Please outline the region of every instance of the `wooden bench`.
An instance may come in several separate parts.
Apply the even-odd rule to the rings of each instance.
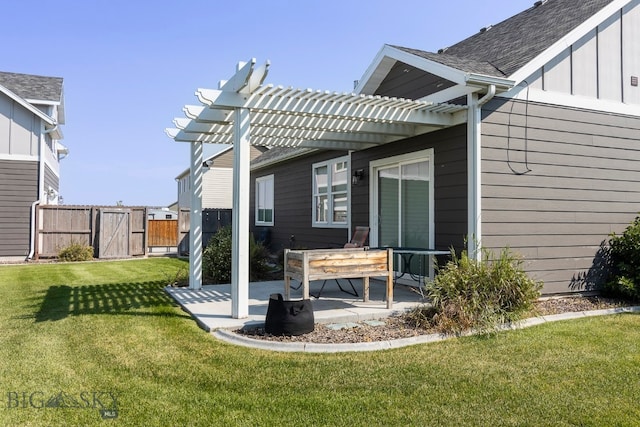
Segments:
[[[298,250],[285,250],[284,259],[285,298],[290,299],[290,279],[300,280],[303,288],[303,299],[309,299],[309,282],[316,280],[363,278],[363,301],[369,301],[369,277],[386,277],[386,294],[387,308],[391,310],[393,302],[393,249],[370,249],[366,248]]]

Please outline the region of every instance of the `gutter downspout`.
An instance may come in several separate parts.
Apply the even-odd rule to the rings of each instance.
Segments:
[[[58,124],[59,123],[55,122],[53,127],[49,129],[47,129],[45,128],[44,132],[45,134],[49,134],[57,130],[58,128]]]
[[[27,257],[27,261],[32,259],[34,255],[36,246],[37,245],[36,238],[36,213],[35,215],[36,206],[40,204],[40,200],[35,200],[31,205],[31,226],[30,247],[30,251]]]
[[[481,138],[482,107],[495,96],[496,87],[493,83],[487,86],[487,92],[481,99],[477,99],[477,94],[473,93],[468,95],[468,106],[467,136],[468,204],[468,221],[467,252],[469,257],[479,261],[481,254],[480,250],[482,237],[481,220],[482,201],[481,196],[481,148],[482,136]]]
[[[42,193],[44,190],[44,180],[45,162],[44,147],[46,143],[44,135],[48,134],[56,129],[58,125],[56,122],[54,128],[47,130],[43,123],[42,128],[42,133],[40,137],[38,163],[38,180],[37,191],[38,199],[31,204],[31,227],[30,250],[26,260],[31,260],[34,254],[37,243],[36,240],[36,222],[35,207],[41,203],[42,197]]]

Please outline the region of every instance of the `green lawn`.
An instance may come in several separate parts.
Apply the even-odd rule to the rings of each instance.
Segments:
[[[462,425],[495,426],[616,426],[640,425],[640,316],[628,314],[558,322],[487,337],[470,337],[388,351],[368,353],[313,354],[275,353],[223,344],[203,331],[163,293],[163,286],[185,262],[173,259],[149,259],[132,261],[12,266],[0,266],[0,360],[2,403],[0,425],[11,425],[235,426],[329,425],[368,426],[458,426]],[[99,410],[117,409],[116,419],[101,419],[116,414]]]

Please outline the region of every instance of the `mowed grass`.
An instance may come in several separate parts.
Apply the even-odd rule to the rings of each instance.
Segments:
[[[278,353],[233,346],[217,340],[199,328],[163,291],[164,284],[186,263],[175,259],[147,259],[143,260],[66,264],[0,266],[0,391],[3,397],[0,425],[227,426],[331,425],[336,426],[490,426],[640,426],[640,315],[626,314],[559,322],[485,337],[469,337],[381,352],[326,354]],[[103,419],[101,409],[117,409],[116,419]]]

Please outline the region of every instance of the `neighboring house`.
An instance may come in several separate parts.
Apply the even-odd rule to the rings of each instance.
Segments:
[[[68,154],[68,150],[59,142],[63,137],[59,126],[65,122],[64,111],[63,78],[0,72],[0,260],[23,260],[33,253],[32,231],[36,204],[59,204],[60,159]]]
[[[159,208],[147,208],[147,216],[148,220],[173,220],[178,219],[178,215],[177,211],[171,210],[171,207],[163,207]]]
[[[215,154],[205,157],[205,164],[203,178],[202,205],[202,209],[232,209],[233,203],[233,146],[228,146]],[[177,209],[188,209],[191,205],[191,186],[190,169],[186,169],[179,175],[175,179],[177,183],[177,192],[178,196]],[[264,149],[252,146],[250,157],[254,159],[263,153]]]
[[[251,225],[271,228],[272,250],[293,246],[311,248],[347,241],[355,225],[369,225],[369,245],[468,249],[475,254],[476,243],[493,251],[507,246],[525,258],[524,268],[535,278],[544,281],[544,294],[590,290],[600,282],[599,267],[601,245],[612,232],[622,232],[640,210],[640,13],[640,0],[542,0],[523,12],[436,53],[385,44],[355,89],[362,94],[405,98],[468,106],[466,111],[455,113],[456,123],[425,128],[421,135],[370,148],[343,150],[304,148],[273,148],[252,163]]]

